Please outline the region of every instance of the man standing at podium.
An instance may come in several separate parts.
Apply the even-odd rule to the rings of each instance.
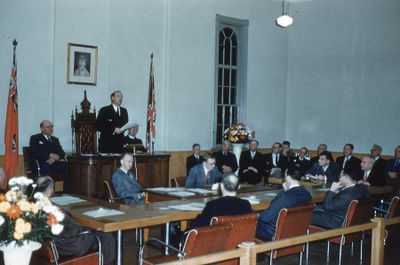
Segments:
[[[128,122],[128,113],[126,109],[121,106],[123,98],[122,92],[116,89],[110,96],[111,101],[111,105],[107,106],[101,108],[97,117],[96,124],[96,129],[100,132],[99,143],[98,149],[100,153],[123,153],[123,147],[124,137],[123,132],[120,128]]]

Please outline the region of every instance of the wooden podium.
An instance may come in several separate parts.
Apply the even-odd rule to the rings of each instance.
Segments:
[[[72,155],[68,157],[69,164],[70,188],[71,193],[97,198],[104,199],[105,195],[103,181],[107,180],[111,182],[113,172],[119,167],[120,156],[81,155]],[[143,189],[151,187],[168,187],[169,179],[169,166],[170,154],[160,152],[153,155],[147,154],[133,155],[137,162],[137,179]],[[135,172],[134,167],[131,172]]]

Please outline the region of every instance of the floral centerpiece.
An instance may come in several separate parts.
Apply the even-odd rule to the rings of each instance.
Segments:
[[[232,143],[248,143],[252,138],[253,132],[243,124],[239,123],[240,124],[234,124],[229,128],[225,130],[224,135],[224,139],[228,140]]]
[[[34,241],[41,242],[45,238],[50,236],[50,233],[55,234],[59,234],[63,229],[61,222],[64,218],[64,215],[58,207],[52,205],[49,199],[42,194],[38,192],[34,194],[33,198],[28,198],[26,194],[28,186],[32,186],[33,190],[32,195],[36,186],[31,179],[24,177],[15,177],[9,180],[10,190],[4,194],[0,194],[0,246],[8,245],[15,241],[15,246],[21,246],[27,241]]]

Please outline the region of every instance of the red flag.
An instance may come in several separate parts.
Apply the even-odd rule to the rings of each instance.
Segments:
[[[8,99],[7,112],[5,128],[5,160],[4,164],[5,168],[5,173],[8,178],[12,178],[15,174],[16,169],[18,162],[18,149],[19,151],[18,142],[18,105],[17,82],[17,76],[16,53],[16,47],[18,43],[15,39],[13,42],[14,47],[13,50],[13,62],[10,81]]]
[[[156,115],[155,102],[155,92],[154,79],[153,58],[153,54],[151,54],[150,76],[149,83],[148,105],[147,116],[146,140],[146,148],[148,153],[154,153],[155,133],[156,133],[155,128]]]

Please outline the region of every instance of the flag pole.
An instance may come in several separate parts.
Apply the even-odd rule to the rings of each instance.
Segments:
[[[154,148],[155,140],[153,139],[153,135],[151,140],[152,148],[152,155],[154,155]],[[151,56],[151,62],[152,70],[154,71],[153,60],[153,53],[152,51],[150,58]],[[153,73],[153,83],[154,81],[154,72]],[[154,82],[153,84],[153,90],[154,88]]]

